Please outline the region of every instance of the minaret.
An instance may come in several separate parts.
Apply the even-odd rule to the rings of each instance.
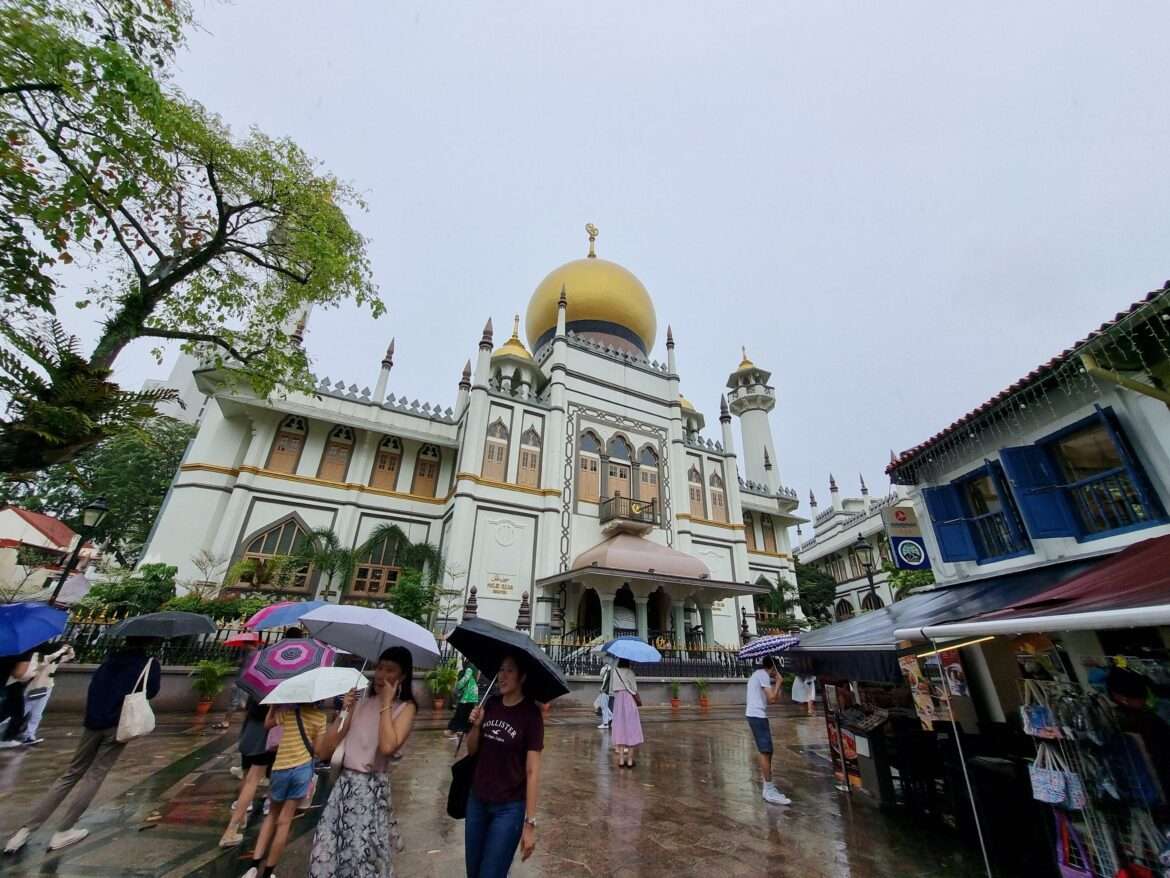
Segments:
[[[744,348],[741,364],[730,376],[727,382],[728,392],[727,396],[731,413],[740,418],[745,470],[745,478],[756,483],[771,485],[772,478],[779,485],[780,475],[777,467],[770,475],[764,464],[765,452],[773,465],[777,458],[768,415],[776,406],[775,389],[768,384],[771,373],[756,366],[748,357]]]
[[[469,359],[465,364],[458,387],[458,392],[456,406],[455,410],[457,415],[461,414],[467,404],[471,386],[471,364]]]
[[[809,517],[812,521],[814,526],[814,536],[816,532],[817,509],[818,505],[814,492],[810,489],[809,496],[809,504],[810,510]]]
[[[860,492],[863,502],[864,508],[867,513],[871,508],[871,501],[869,497],[869,491],[864,479],[863,474],[859,473]]]
[[[843,507],[838,486],[832,473],[830,473],[829,478],[831,501],[832,508],[838,511],[842,511]]]
[[[675,352],[675,344],[672,331],[672,327],[668,324],[666,337],[667,359],[668,371],[672,374],[677,374],[677,366]]]
[[[381,363],[381,367],[373,395],[373,400],[380,404],[384,398],[389,376],[393,365],[393,359],[395,348],[395,339],[392,338]]]

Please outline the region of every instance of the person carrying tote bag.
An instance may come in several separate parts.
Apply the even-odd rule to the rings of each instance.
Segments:
[[[156,723],[146,690],[146,678],[154,663],[154,658],[148,658],[131,692],[124,697],[117,727],[116,738],[118,743],[125,743],[135,738],[146,735],[153,731]]]

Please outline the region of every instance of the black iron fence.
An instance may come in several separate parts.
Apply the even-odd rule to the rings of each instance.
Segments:
[[[682,678],[689,677],[709,679],[746,678],[754,669],[752,662],[738,659],[735,650],[718,647],[695,646],[686,648],[658,647],[663,661],[656,663],[637,663],[636,670],[640,677]],[[594,651],[596,644],[552,641],[539,644],[568,675],[597,676],[608,657]]]

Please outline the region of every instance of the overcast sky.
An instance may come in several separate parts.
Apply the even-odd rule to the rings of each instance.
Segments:
[[[405,3],[242,0],[234,5],[196,1],[202,27],[181,62],[178,84],[242,131],[249,125],[292,138],[365,195],[370,211],[353,219],[366,236],[388,316],[376,322],[352,308],[313,316],[308,341],[317,374],[372,387],[387,340],[398,336],[390,391],[452,405],[460,372],[490,315],[500,338],[548,270],[586,252],[585,222],[599,225],[598,253],[635,271],[654,298],[660,330],[652,356],[663,359],[666,324],[673,324],[684,391],[717,431],[718,398],[744,344],[756,363],[772,370],[779,403],[773,415],[781,477],[806,499],[810,486],[825,499],[829,471],[853,494],[859,470],[880,493],[888,454],[923,440],[1170,277],[1168,7],[1163,3],[978,4],[782,2]],[[147,358],[144,347],[126,358],[120,377],[131,384],[164,372]]]

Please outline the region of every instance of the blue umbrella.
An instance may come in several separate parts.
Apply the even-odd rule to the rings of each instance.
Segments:
[[[276,607],[266,614],[257,622],[249,626],[253,630],[260,631],[297,624],[302,617],[308,613],[325,606],[331,606],[330,602],[317,600],[299,601]]]
[[[45,603],[30,602],[0,605],[0,656],[8,656],[21,654],[61,634],[65,627],[69,614],[65,611],[53,608]]]
[[[605,643],[599,650],[615,657],[637,663],[654,663],[662,661],[662,655],[656,648],[634,636],[623,636]]]

